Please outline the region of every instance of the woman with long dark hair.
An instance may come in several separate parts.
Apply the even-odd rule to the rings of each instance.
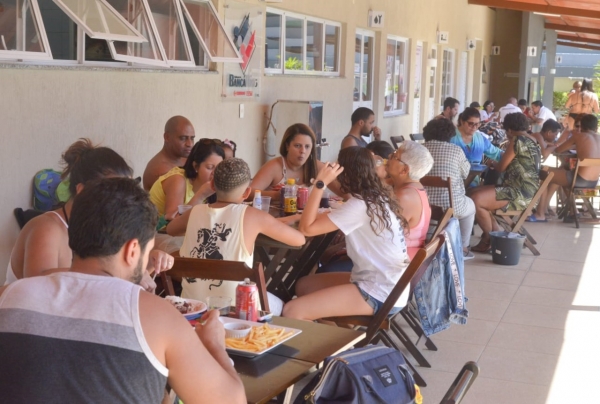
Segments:
[[[401,214],[401,209],[390,190],[383,185],[375,170],[375,160],[371,151],[360,147],[350,147],[341,150],[338,158],[339,164],[325,164],[317,175],[298,229],[308,237],[340,230],[346,235],[348,256],[352,259],[353,267],[351,273],[326,273],[311,275],[299,280],[296,287],[297,298],[287,303],[282,314],[287,317],[309,320],[332,316],[371,315],[379,310],[409,263],[404,233],[407,223]],[[328,213],[317,213],[324,187],[337,179],[343,192],[351,196],[340,208]],[[398,300],[393,310],[397,312],[406,305],[408,290]]]

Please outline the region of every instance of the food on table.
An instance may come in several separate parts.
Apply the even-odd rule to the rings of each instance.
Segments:
[[[175,296],[166,296],[166,300],[172,304],[181,314],[187,314],[196,311],[200,310],[202,303],[200,302],[194,303],[187,301],[181,297]]]
[[[240,339],[230,338],[225,339],[227,349],[228,348],[248,351],[251,352],[259,352],[273,346],[292,335],[294,331],[287,331],[283,328],[272,328],[267,324],[260,326],[253,326],[249,334],[245,337]]]

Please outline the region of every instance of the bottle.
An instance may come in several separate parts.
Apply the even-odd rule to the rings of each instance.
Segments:
[[[297,187],[295,183],[295,179],[291,178],[287,180],[285,187],[284,196],[285,196],[284,203],[284,211],[285,215],[293,215],[297,213]]]
[[[261,190],[255,190],[255,193],[253,203],[253,207],[261,211],[262,207]]]

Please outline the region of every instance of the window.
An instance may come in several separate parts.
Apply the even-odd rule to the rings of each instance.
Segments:
[[[408,39],[388,36],[386,51],[386,71],[385,100],[384,115],[394,115],[407,113],[407,89],[408,67]]]
[[[374,33],[369,31],[357,30],[355,37],[354,73],[353,108],[364,107],[373,109],[373,91],[372,87],[373,83],[373,56],[375,39],[374,38]]]
[[[102,66],[128,66],[123,62],[164,67],[206,68],[208,61],[241,63],[242,58],[224,28],[210,0],[0,0],[0,60],[47,60],[53,63],[87,64],[91,62],[113,62]]]
[[[440,106],[440,111],[444,110],[443,109],[443,104],[444,100],[448,97],[453,97],[453,91],[454,57],[454,49],[443,49],[442,66],[442,79],[441,83]]]
[[[339,75],[339,68],[341,32],[341,24],[337,23],[273,9],[267,9],[266,18],[265,49],[265,72],[273,74],[302,74]]]

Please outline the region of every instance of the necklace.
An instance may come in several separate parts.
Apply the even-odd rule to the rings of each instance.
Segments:
[[[65,217],[65,220],[68,227],[69,224],[69,220],[68,216],[66,212],[65,205],[62,206],[62,211]]]

